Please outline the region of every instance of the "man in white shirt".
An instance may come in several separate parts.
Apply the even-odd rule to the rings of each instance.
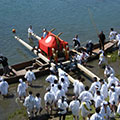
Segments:
[[[113,113],[115,114],[117,102],[118,102],[117,94],[115,90],[115,87],[113,86],[111,86],[111,88],[108,93],[109,97],[109,99],[110,107]]]
[[[19,82],[17,90],[19,97],[19,98],[21,101],[23,96],[25,100],[26,95],[26,91],[28,87],[26,83],[22,81],[24,80],[20,79],[19,80],[20,84]]]
[[[104,120],[109,120],[110,119],[111,111],[107,101],[103,101],[102,104],[101,108],[100,113],[103,119]]]
[[[35,115],[40,114],[41,114],[42,109],[41,102],[40,94],[38,93],[37,92],[35,99],[35,106],[34,106],[36,111],[35,114]]]
[[[106,99],[108,95],[108,91],[107,84],[103,79],[100,79],[101,87],[100,92],[102,96],[103,94],[104,101]]]
[[[32,80],[36,80],[36,78],[34,72],[32,72],[32,69],[26,69],[27,73],[26,71],[25,77],[27,80],[29,86],[32,86]]]
[[[59,116],[59,120],[61,120],[62,117],[64,118],[62,120],[65,120],[66,115],[68,106],[68,104],[65,100],[65,97],[63,95],[62,98],[58,100],[58,104],[57,102],[59,113],[58,111]]]
[[[31,34],[33,33],[32,26],[31,24],[30,27],[28,29],[28,39],[33,39]]]
[[[50,93],[50,88],[47,88],[47,93],[45,93],[44,98],[45,104],[45,108],[47,112],[47,114],[52,114],[52,109],[53,105],[55,102],[55,97],[53,93],[51,91]]]
[[[96,111],[90,118],[90,120],[103,120],[103,119],[100,113],[100,107],[99,107],[94,110]]]
[[[85,91],[81,92],[81,93],[78,98],[82,101],[80,102],[85,101],[85,99],[89,100],[93,100],[93,95],[92,95],[90,91],[89,93],[89,87],[87,86],[85,87]]]
[[[103,98],[100,93],[100,91],[97,91],[96,97],[94,98],[95,104],[95,108],[100,107],[103,100]]]
[[[108,83],[107,87],[110,88],[112,84],[112,83],[116,85],[117,86],[119,82],[119,80],[113,75],[115,74],[111,74],[108,78],[107,81],[108,79]]]
[[[113,74],[114,76],[115,72],[114,70],[110,65],[106,65],[104,72],[104,76],[108,78],[110,75],[111,74]]]
[[[34,113],[34,112],[35,98],[33,96],[31,91],[29,91],[29,95],[25,98],[24,106],[27,108],[28,117],[31,118],[33,117]]]
[[[45,79],[47,82],[51,84],[54,83],[54,80],[58,80],[58,79],[54,73],[50,71],[50,75]]]
[[[4,80],[1,76],[0,88],[0,92],[3,97],[6,97],[8,93],[8,90],[9,86],[6,80],[5,82]]]
[[[83,77],[82,79],[81,76],[77,79],[79,80],[75,80],[73,84],[74,88],[73,90],[75,94],[76,98],[77,97],[81,94],[81,92],[85,90],[85,87],[83,83],[84,81]]]
[[[72,99],[74,99],[70,102],[69,107],[72,112],[73,116],[73,120],[79,120],[79,116],[80,108],[79,110],[80,104],[79,100],[77,100],[77,97],[73,96]]]
[[[78,50],[80,46],[80,38],[79,40],[78,35],[75,35],[75,38],[73,38],[73,45],[74,49]]]
[[[109,36],[110,40],[112,40],[116,38],[116,36],[117,32],[113,30],[115,29],[111,28],[111,31]]]
[[[89,91],[94,95],[96,90],[94,89],[96,89],[95,87],[97,84],[98,88],[99,91],[101,86],[100,83],[95,76],[93,79],[94,82],[91,84]]]

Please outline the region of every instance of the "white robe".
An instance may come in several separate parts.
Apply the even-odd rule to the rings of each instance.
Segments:
[[[56,94],[55,99],[57,101],[62,98],[63,95],[65,98],[65,93],[64,89],[60,89],[62,90],[58,90]]]
[[[32,114],[31,113],[34,109],[35,102],[35,98],[31,95],[30,95],[26,97],[25,100],[24,105],[27,109],[28,114]]]
[[[118,32],[114,31],[111,31],[109,36],[110,40],[112,40],[116,38],[116,33]]]
[[[110,118],[111,111],[109,106],[107,106],[106,110],[107,109],[105,113],[105,109],[104,106],[102,106],[101,109],[100,113],[103,119],[104,120],[108,120],[109,116]]]
[[[95,113],[90,117],[90,120],[103,120],[103,117],[102,119],[101,114]]]
[[[99,91],[101,86],[99,81],[92,83],[90,89],[89,90],[94,96],[95,90],[96,92],[95,86],[98,86],[98,89]]]
[[[36,78],[33,72],[29,70],[28,70],[25,75],[25,79],[26,78],[28,82],[33,82],[31,81],[36,79]]]
[[[7,82],[5,81],[1,81],[0,84],[0,91],[2,95],[7,95],[8,94],[8,90],[9,86]]]
[[[96,108],[101,106],[101,104],[103,101],[102,97],[97,95],[95,99],[94,98],[95,104],[95,106]]]
[[[28,28],[28,38],[31,38],[31,34],[33,33],[33,30],[30,28]]]
[[[89,101],[84,101],[86,102],[82,102],[80,107],[81,113],[81,114],[83,117],[87,117],[89,114],[91,110],[90,104]]]
[[[51,88],[50,93],[51,91],[54,95],[55,97],[58,90],[58,84],[53,84],[55,83],[51,84]]]
[[[62,104],[62,100],[60,99],[59,98],[57,105],[59,106],[57,107],[63,110],[58,113],[63,114],[65,114],[67,112],[68,104],[65,100]]]
[[[86,99],[89,100],[93,100],[93,98],[92,94],[88,91],[84,91],[80,94],[79,98],[81,101],[85,101]]]
[[[46,81],[50,83],[54,83],[54,80],[58,80],[56,76],[51,74],[52,75],[49,75],[46,79]]]
[[[114,92],[110,90],[109,91],[108,93],[109,97],[109,103],[113,105],[113,103],[114,101],[116,106],[118,101],[116,92]]]
[[[105,63],[105,58],[104,53],[101,53],[99,56],[99,63],[98,64],[100,65],[104,63]]]
[[[108,88],[111,87],[112,83],[115,83],[113,84],[118,85],[119,80],[113,75],[109,77],[108,80],[108,85],[107,86]]]
[[[80,82],[77,80],[75,80],[73,84],[74,88],[73,90],[76,96],[79,96],[85,89],[85,88],[82,82]]]
[[[17,90],[18,93],[20,97],[23,96],[27,95],[26,94],[26,90],[28,87],[25,82],[21,82],[23,83],[19,83]]]
[[[80,104],[78,100],[74,100],[70,102],[69,107],[71,110],[73,115],[78,116],[79,116],[80,108],[79,110]]]
[[[35,104],[34,106],[38,111],[41,107],[41,98],[35,97]]]
[[[108,92],[107,83],[104,83],[101,87],[100,92],[102,96],[103,94],[103,98],[106,99],[108,95]]]
[[[114,76],[115,72],[111,66],[109,71],[107,68],[107,66],[104,71],[104,75],[106,76],[110,76],[110,74],[113,74]]]
[[[46,94],[45,92],[44,100],[47,105],[48,102],[51,106],[55,101],[55,97],[53,93],[49,92],[47,92]]]

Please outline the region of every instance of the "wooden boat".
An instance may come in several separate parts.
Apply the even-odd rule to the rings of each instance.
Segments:
[[[38,77],[38,76],[47,74],[49,71],[49,63],[47,63],[40,58],[36,57],[38,58],[35,58],[32,60],[20,63],[10,66],[10,67],[12,70],[16,75],[12,75],[8,77],[4,76],[3,77],[9,84],[18,82],[19,80],[19,78],[25,79],[24,78],[26,71],[27,68],[31,68],[34,73],[35,73],[36,77]],[[3,73],[3,69],[1,67],[0,72],[1,77]]]
[[[100,44],[98,43],[96,44],[94,44],[92,52],[92,54],[88,59],[88,61],[90,61],[94,59],[99,57],[100,48],[99,50]],[[111,50],[113,47],[114,46],[116,45],[118,41],[116,40],[108,40],[110,41],[106,41],[104,45],[104,51],[105,53]],[[76,54],[81,54],[81,50],[86,51],[86,47],[82,47],[77,51],[73,49],[71,50],[71,54],[75,53]]]

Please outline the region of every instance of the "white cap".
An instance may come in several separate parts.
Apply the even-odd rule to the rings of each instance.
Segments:
[[[19,81],[21,83],[24,81],[20,78]]]
[[[103,104],[107,105],[109,103],[107,101],[103,101]]]
[[[110,74],[110,77],[114,77],[114,74]]]

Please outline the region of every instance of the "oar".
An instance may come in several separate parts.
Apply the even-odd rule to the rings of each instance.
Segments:
[[[47,32],[52,32],[56,29],[54,28],[49,31]]]

